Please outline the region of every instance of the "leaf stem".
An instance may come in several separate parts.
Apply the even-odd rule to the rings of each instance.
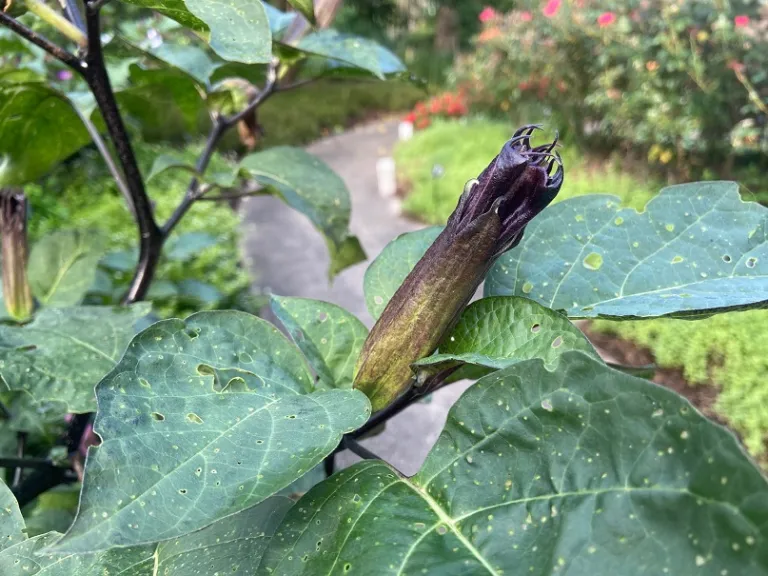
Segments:
[[[84,65],[83,61],[65,49],[55,44],[43,36],[32,30],[27,27],[14,18],[0,11],[0,23],[21,37],[41,48],[49,54],[68,66],[80,74],[84,73]]]
[[[365,460],[383,460],[374,453],[363,446],[355,440],[347,436],[343,438],[342,443],[343,447]]]

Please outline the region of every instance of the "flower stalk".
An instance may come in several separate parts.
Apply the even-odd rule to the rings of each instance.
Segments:
[[[367,338],[357,364],[354,386],[369,397],[374,411],[384,408],[410,387],[414,379],[412,364],[434,352],[443,338],[455,324],[498,257],[519,243],[526,225],[554,199],[563,183],[563,171],[560,157],[552,152],[558,140],[544,146],[532,147],[530,141],[536,126],[524,126],[506,143],[499,154],[476,180],[469,182],[445,228],[414,268],[392,298]]]

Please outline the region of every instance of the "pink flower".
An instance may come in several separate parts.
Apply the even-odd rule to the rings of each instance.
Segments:
[[[610,25],[614,23],[617,18],[615,13],[609,11],[603,13],[597,18],[597,22],[600,27],[605,27]]]
[[[57,78],[61,81],[67,81],[73,78],[73,73],[69,70],[61,70],[57,72]]]
[[[533,17],[530,11],[522,11],[520,14],[520,20],[524,22],[528,22],[532,21]]]
[[[497,14],[495,10],[491,7],[485,7],[480,13],[478,17],[479,21],[484,23],[492,20],[496,18]]]
[[[549,0],[546,4],[543,9],[543,13],[547,18],[551,18],[555,16],[559,10],[561,6],[562,0]]]
[[[750,20],[749,16],[745,15],[737,15],[734,19],[734,24],[736,28],[742,28],[748,26],[750,22]]]

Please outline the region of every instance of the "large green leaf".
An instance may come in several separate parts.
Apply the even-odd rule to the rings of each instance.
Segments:
[[[298,148],[288,147],[275,147],[264,151],[248,155],[241,161],[240,168],[261,184],[267,186],[274,191],[290,206],[307,216],[310,220],[326,237],[332,258],[343,256],[347,266],[353,264],[349,255],[360,256],[360,250],[356,253],[350,251],[348,246],[350,241],[349,228],[351,205],[349,193],[342,179],[318,158]],[[332,260],[332,268],[338,269]]]
[[[258,574],[311,575],[338,573],[378,574],[570,574],[576,576],[693,575],[697,574],[762,576],[768,572],[768,483],[728,431],[709,421],[673,392],[611,369],[579,352],[564,353],[555,372],[548,372],[541,360],[525,361],[482,379],[465,393],[451,410],[444,430],[418,474],[408,479],[380,461],[365,461],[339,473],[313,488],[291,510],[265,555]]]
[[[71,412],[89,412],[95,409],[94,386],[116,365],[134,333],[134,325],[138,319],[150,312],[149,304],[137,304],[130,307],[108,307],[88,306],[44,309],[37,314],[32,322],[24,326],[0,325],[0,376],[4,385],[10,390],[25,390],[38,402],[53,401],[65,403]]]
[[[210,46],[219,56],[226,60],[248,63],[268,63],[271,58],[271,47],[272,39],[269,21],[261,0],[222,0],[218,2],[211,2],[207,0],[185,0],[186,6],[194,15],[207,24],[210,30]]]
[[[104,442],[89,452],[78,515],[71,529],[56,546],[56,552],[92,552],[115,546],[130,546],[180,537],[262,501],[311,469],[338,445],[342,435],[362,425],[369,416],[371,406],[363,394],[355,390],[337,390],[307,394],[312,388],[311,377],[298,350],[274,327],[259,318],[240,312],[201,312],[185,320],[165,320],[136,335],[119,364],[96,388],[99,410],[93,427]]]
[[[404,72],[405,68],[396,56],[388,50],[377,43],[368,39],[330,29],[324,29],[309,34],[302,39],[297,46],[298,49],[311,55],[319,56],[330,61],[323,62],[321,66],[327,68],[329,72],[337,74],[343,70],[356,69],[368,72],[383,80],[385,75]]]
[[[719,311],[762,307],[768,299],[768,209],[756,203],[742,203],[735,183],[707,182],[668,187],[649,202],[643,213],[621,208],[619,199],[611,196],[588,196],[571,199],[548,208],[529,225],[523,241],[499,260],[486,280],[486,295],[524,295],[554,309],[565,310],[570,317],[644,318],[662,316],[686,317],[710,314]]]
[[[41,177],[58,163],[71,155],[89,142],[89,136],[80,119],[70,103],[63,95],[41,83],[0,85],[0,186],[25,184]]]
[[[368,268],[364,278],[364,290],[366,305],[371,315],[377,320],[389,301],[418,261],[443,229],[439,227],[432,227],[401,235],[387,245]]]
[[[298,346],[302,350],[317,374],[319,386],[325,388],[352,388],[354,367],[368,333],[367,329],[355,316],[338,306],[325,302],[308,299],[272,296],[271,309],[286,328]]]
[[[515,297],[492,297],[481,299],[471,304],[462,314],[455,328],[442,340],[438,353],[415,363],[414,367],[427,374],[437,373],[466,364],[476,367],[498,370],[524,360],[542,358],[549,368],[554,367],[562,354],[571,350],[580,350],[598,357],[592,346],[580,330],[563,316],[528,299]]]
[[[272,40],[269,21],[264,6],[260,0],[224,0],[220,2],[210,2],[206,0],[133,0],[123,0],[129,3],[157,11],[200,33],[208,40],[211,47],[218,55],[227,60],[249,63],[266,63],[270,61]]]
[[[34,295],[42,305],[49,307],[73,306],[80,302],[94,282],[98,263],[104,251],[101,235],[93,232],[65,231],[58,231],[44,237],[32,246],[27,269],[29,282]]]
[[[217,574],[230,574],[234,576],[252,574],[276,529],[292,504],[290,499],[278,496],[269,498],[260,504],[218,521],[206,528],[178,539],[155,545],[114,549],[93,554],[78,554],[60,555],[48,554],[46,549],[61,536],[54,531],[28,540],[23,532],[24,523],[10,490],[0,481],[0,547],[0,572],[5,576],[99,576],[109,575],[138,576],[205,576]]]

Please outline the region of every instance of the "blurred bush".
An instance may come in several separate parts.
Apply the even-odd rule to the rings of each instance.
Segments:
[[[768,71],[768,5],[748,0],[715,3],[709,0],[534,0],[520,0],[515,10],[488,19],[474,44],[476,50],[460,59],[454,70],[456,83],[470,90],[476,108],[498,115],[544,113],[576,139],[609,149],[621,148],[642,152],[648,160],[690,178],[712,165],[727,176],[737,153],[768,152]]]

